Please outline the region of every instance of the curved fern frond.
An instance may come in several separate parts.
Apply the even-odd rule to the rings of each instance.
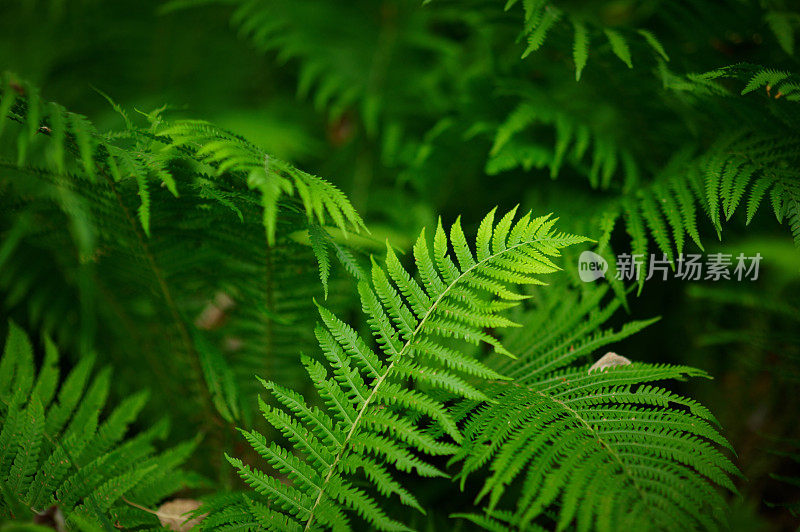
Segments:
[[[594,201],[583,209],[595,213],[592,218],[596,223],[590,227],[583,226],[570,228],[596,237],[601,254],[617,227],[623,227],[630,238],[630,253],[647,258],[652,247],[672,263],[680,258],[690,241],[702,250],[703,222],[721,238],[723,225],[740,212],[743,223],[750,224],[761,205],[768,199],[777,221],[788,225],[796,245],[800,246],[798,238],[800,175],[797,171],[798,138],[780,131],[770,134],[741,129],[734,134],[724,134],[702,154],[694,155],[686,150],[678,151],[648,182],[642,177],[631,153],[618,148],[615,143],[607,142],[604,149],[597,143],[591,165],[581,166],[581,157],[596,134],[580,122],[573,120],[533,99],[532,103],[523,103],[498,127],[486,172],[493,173],[521,166],[525,169],[550,167],[551,176],[555,176],[566,158],[574,168],[587,175],[592,186],[617,191],[616,196]],[[529,133],[540,124],[555,130],[555,144],[537,144]],[[622,184],[612,181],[618,166],[622,167],[625,177]],[[646,272],[640,272],[638,283],[642,288]]]
[[[309,219],[325,224],[328,216],[340,229],[359,231],[364,228],[363,222],[342,192],[328,182],[297,169],[285,162],[270,156],[244,139],[205,122],[188,120],[164,124],[161,119],[148,131],[136,130],[124,114],[129,129],[119,133],[101,134],[84,117],[71,113],[54,103],[42,102],[35,87],[15,79],[10,73],[4,73],[1,87],[0,116],[7,116],[25,126],[16,139],[19,156],[16,164],[21,167],[26,161],[29,144],[38,136],[49,136],[51,140],[48,150],[52,155],[55,170],[64,171],[64,154],[69,149],[78,158],[89,181],[96,181],[98,171],[118,182],[122,180],[135,180],[142,203],[138,210],[143,229],[149,234],[150,202],[149,187],[163,184],[174,196],[178,195],[175,178],[167,167],[167,163],[182,160],[205,164],[195,170],[220,177],[226,173],[241,173],[250,187],[260,191],[264,210],[264,222],[269,242],[274,244],[278,211],[278,202],[282,195],[293,196],[295,191]]]
[[[715,417],[701,404],[649,383],[656,381],[707,376],[703,371],[683,366],[632,364],[596,369],[580,362],[603,346],[637,332],[653,321],[630,323],[618,331],[598,331],[619,305],[616,300],[606,307],[595,310],[608,289],[596,289],[578,299],[571,291],[554,292],[561,299],[547,299],[523,321],[525,327],[510,337],[507,345],[519,353],[519,358],[491,365],[515,378],[511,381],[495,381],[490,387],[491,402],[466,401],[454,408],[463,420],[464,444],[450,462],[462,462],[458,477],[463,488],[472,473],[485,470],[488,474],[475,500],[485,502],[484,514],[459,515],[489,530],[536,530],[553,518],[558,531],[574,526],[579,530],[670,529],[718,529],[723,521],[725,502],[717,487],[736,491],[731,477],[739,471],[718,448],[733,450],[717,430]],[[546,330],[536,325],[555,322],[554,331]]]
[[[767,110],[771,120],[776,119],[792,128],[797,125],[797,118],[792,106],[800,99],[800,79],[796,73],[749,63],[739,63],[704,72],[688,74],[684,76],[678,76],[668,71],[663,64],[660,68],[665,86],[684,95],[692,95],[702,99],[723,97],[748,96],[744,99],[739,99],[740,107],[735,113],[752,121],[755,113],[750,113],[751,109]],[[740,89],[736,89],[732,84],[721,80],[734,80],[740,83]],[[764,117],[754,116],[760,120],[756,125],[765,126]]]
[[[322,225],[326,224],[328,217],[345,233],[351,229],[357,232],[365,228],[363,222],[344,194],[331,183],[302,171],[285,162],[273,157],[244,139],[214,126],[208,122],[183,120],[173,123],[157,131],[158,135],[167,137],[171,141],[164,149],[172,157],[180,159],[185,147],[200,161],[208,166],[209,173],[221,175],[227,172],[240,172],[247,177],[248,187],[260,191],[264,213],[264,224],[270,245],[275,243],[279,200],[284,195],[291,196],[296,193],[302,204],[308,218]]]
[[[735,490],[730,476],[739,472],[715,446],[728,444],[719,434],[709,413],[692,401],[645,383],[652,381],[705,375],[690,368],[638,364],[591,374],[587,365],[570,371],[546,375],[532,385],[495,385],[492,403],[472,414],[463,431],[467,442],[457,457],[465,459],[465,472],[488,462],[490,474],[476,500],[487,497],[490,512],[499,502],[511,483],[519,478],[523,491],[516,503],[515,516],[520,530],[555,503],[560,507],[557,529],[565,529],[575,520],[580,529],[615,530],[632,527],[669,530],[676,522],[686,529],[717,529],[726,503],[713,485]]]
[[[138,435],[125,439],[126,433],[147,400],[147,393],[138,393],[130,396],[108,414],[104,420],[99,417],[105,405],[111,383],[109,370],[103,370],[93,379],[89,379],[94,357],[85,357],[70,372],[59,387],[58,351],[50,339],[45,339],[45,354],[42,366],[37,373],[34,367],[33,350],[30,339],[11,321],[0,366],[0,478],[4,487],[0,501],[0,514],[3,518],[26,519],[56,504],[69,522],[77,519],[100,525],[130,527],[159,525],[156,518],[126,503],[125,497],[135,500],[138,505],[154,505],[179,490],[201,485],[200,479],[179,469],[195,448],[199,440],[188,441],[166,451],[157,452],[154,443],[167,437],[168,425],[165,419]]]
[[[533,85],[511,85],[504,91],[518,99],[517,105],[500,124],[482,123],[477,133],[494,130],[494,139],[484,171],[493,175],[514,170],[549,169],[552,178],[568,171],[587,177],[592,187],[613,192],[604,198],[594,197],[579,212],[593,211],[593,226],[574,226],[569,229],[598,239],[598,252],[612,258],[606,249],[615,229],[622,227],[630,237],[630,253],[648,258],[652,250],[674,264],[691,243],[704,250],[702,235],[712,228],[720,239],[724,223],[740,212],[742,221],[749,225],[762,203],[769,202],[778,222],[787,224],[798,246],[798,220],[797,138],[796,75],[748,64],[739,64],[676,80],[662,64],[663,83],[684,105],[713,107],[720,116],[713,117],[726,127],[719,127],[709,136],[666,147],[663,161],[649,167],[644,162],[654,154],[642,152],[632,132],[623,130],[628,119],[620,119],[620,106],[593,105],[590,109],[571,103],[585,96],[559,88],[546,92]],[[548,194],[550,203],[561,212],[569,212],[569,205],[558,206],[559,194]],[[719,102],[727,98],[737,98],[733,113]],[[577,62],[583,61],[582,47],[575,50]],[[644,285],[645,271],[638,276],[640,291]],[[587,221],[579,215],[568,219]],[[740,80],[739,87],[727,79]],[[640,128],[644,132],[650,127],[643,123]],[[575,33],[583,38],[579,25]],[[678,136],[664,135],[669,140]]]
[[[242,431],[247,441],[290,483],[285,483],[232,457],[228,457],[243,479],[269,504],[269,512],[279,512],[288,529],[352,528],[352,512],[378,530],[405,530],[405,525],[384,513],[373,492],[398,497],[405,505],[420,507],[387,467],[428,477],[445,475],[422,456],[453,455],[462,436],[438,394],[480,400],[487,398],[470,380],[501,377],[478,360],[463,354],[452,343],[452,339],[491,346],[496,353],[508,354],[504,346],[486,330],[515,325],[500,313],[526,297],[513,289],[516,284],[542,284],[538,277],[558,270],[551,258],[559,255],[559,249],[584,241],[582,237],[556,232],[553,218],[527,215],[515,221],[515,208],[496,222],[494,210],[480,224],[474,249],[469,246],[457,219],[448,235],[439,222],[431,250],[423,230],[413,249],[419,282],[404,268],[390,247],[387,252],[385,269],[373,262],[371,283],[359,283],[362,307],[379,350],[374,350],[355,331],[325,308],[319,308],[323,324],[315,331],[327,365],[305,356],[303,362],[325,408],[310,407],[300,395],[272,382],[263,382],[281,408],[261,403],[265,418],[289,440],[294,453],[254,432]],[[250,518],[237,522],[237,527],[269,516],[249,511]],[[447,437],[432,438],[427,427],[439,427]]]

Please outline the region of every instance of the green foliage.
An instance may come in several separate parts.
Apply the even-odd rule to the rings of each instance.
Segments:
[[[107,368],[90,380],[94,357],[86,357],[70,372],[59,387],[59,354],[51,340],[46,337],[44,362],[37,373],[34,366],[33,349],[29,337],[11,321],[0,367],[0,475],[2,479],[2,500],[0,515],[4,518],[26,519],[56,504],[69,523],[95,523],[99,526],[152,527],[159,524],[155,518],[127,504],[128,497],[144,505],[152,505],[182,489],[201,485],[202,479],[178,469],[197,446],[196,438],[159,453],[154,443],[167,437],[168,425],[165,419],[140,434],[125,438],[129,426],[135,421],[147,398],[148,393],[137,393],[127,398],[101,419],[101,415],[111,387],[111,374]]]
[[[300,318],[314,314],[311,298],[319,290],[309,265],[311,251],[292,235],[329,222],[344,234],[363,229],[363,222],[343,194],[335,186],[268,155],[241,138],[203,122],[189,121],[166,122],[158,109],[146,116],[146,125],[136,126],[125,110],[114,104],[126,126],[123,130],[100,133],[84,118],[39,98],[37,89],[6,73],[0,103],[13,121],[3,134],[14,138],[19,156],[16,161],[0,160],[7,172],[1,183],[14,207],[11,235],[2,245],[3,285],[12,288],[6,307],[27,306],[28,318],[69,341],[71,329],[79,322],[86,337],[76,339],[85,348],[93,346],[99,324],[117,329],[112,336],[130,335],[132,322],[149,322],[170,345],[180,345],[173,358],[155,363],[161,386],[176,392],[187,382],[204,401],[206,420],[218,415],[229,421],[239,417],[245,399],[239,396],[239,387],[247,388],[255,371],[281,374],[280,352],[295,354],[298,338],[312,338],[311,333],[297,334]],[[230,333],[241,344],[231,365],[223,353],[224,340],[212,334],[233,306],[237,306]],[[70,266],[65,279],[54,278],[50,265],[54,260]],[[277,362],[270,368],[259,358],[265,343]],[[84,304],[77,317],[68,302],[78,293]],[[354,269],[355,260],[346,249],[337,254]],[[111,314],[96,315],[108,309],[107,298],[120,299]],[[123,292],[104,294],[101,286],[123,287]],[[251,228],[261,224],[266,231],[266,240]],[[36,152],[36,164],[29,163],[28,152]],[[186,276],[190,256],[193,275]],[[215,215],[227,220],[224,225],[215,221]],[[130,300],[136,293],[143,301]],[[228,257],[222,266],[219,257]]]
[[[457,408],[463,418],[465,443],[452,460],[463,463],[458,474],[462,487],[482,467],[490,471],[475,501],[486,503],[484,513],[459,516],[489,528],[527,530],[535,518],[545,515],[553,517],[557,530],[568,529],[573,523],[579,530],[668,529],[718,529],[724,520],[725,502],[715,485],[735,491],[731,476],[739,471],[717,447],[733,448],[719,433],[716,418],[701,404],[651,384],[656,381],[708,375],[699,370],[684,366],[639,363],[596,369],[582,363],[590,352],[638,332],[655,320],[630,322],[617,331],[598,329],[619,307],[617,300],[591,315],[608,290],[599,289],[578,296],[571,289],[549,297],[538,312],[528,312],[520,322],[540,332],[511,337],[508,344],[520,356],[513,362],[499,365],[513,380],[493,383],[489,389],[490,403],[466,402]],[[510,492],[514,494],[512,510],[498,510]],[[535,327],[541,323],[552,323],[548,330]]]
[[[288,164],[272,157],[243,139],[204,122],[182,121],[157,130],[157,134],[172,140],[166,147],[167,153],[177,160],[181,159],[182,148],[193,151],[194,158],[208,166],[197,170],[201,173],[207,172],[218,176],[227,172],[246,174],[249,188],[258,190],[261,194],[264,219],[268,242],[274,245],[279,207],[279,201],[283,195],[292,196],[296,192],[309,219],[325,225],[327,216],[344,232],[351,227],[358,231],[364,227],[361,219],[344,195],[336,187],[325,181],[295,168]]]
[[[797,267],[800,247],[798,8],[789,0],[600,0],[588,2],[529,0],[137,0],[27,0],[6,5],[0,21],[0,63],[11,72],[0,75],[0,323],[14,322],[0,365],[0,497],[3,529],[32,529],[63,514],[71,530],[158,528],[160,519],[185,520],[156,506],[166,498],[188,499],[200,529],[571,530],[795,529],[798,353]],[[703,281],[615,278],[617,254],[661,255],[673,263],[698,252],[764,256],[758,281]],[[582,252],[592,250],[609,262],[604,281],[578,282],[576,268]],[[610,349],[634,362],[592,370]],[[94,358],[110,368],[88,379]],[[58,392],[58,366],[70,375]],[[556,212],[560,219],[516,214]]]
[[[265,227],[269,242],[274,245],[279,201],[282,195],[292,196],[296,193],[309,218],[324,225],[327,215],[344,232],[351,226],[357,231],[363,228],[363,222],[344,196],[335,186],[268,155],[241,138],[201,121],[182,121],[172,124],[164,123],[158,112],[147,115],[151,126],[146,129],[134,128],[125,111],[111,102],[124,119],[127,127],[124,131],[102,135],[84,118],[50,102],[42,102],[36,88],[16,80],[6,72],[1,89],[0,112],[23,126],[17,137],[17,167],[25,165],[29,144],[39,135],[53,138],[44,156],[52,161],[52,167],[43,169],[58,172],[77,171],[84,175],[74,176],[95,183],[99,174],[109,182],[136,181],[141,203],[137,210],[143,230],[149,237],[150,227],[150,186],[164,186],[174,196],[179,196],[175,178],[167,169],[167,163],[175,164],[179,162],[196,165],[192,170],[197,173],[219,177],[226,173],[246,175],[247,185],[261,193]],[[65,155],[68,150],[80,163],[77,168],[66,168]],[[224,194],[217,200],[226,205]]]
[[[574,28],[573,46],[576,82],[580,80],[581,73],[586,64],[590,49],[590,34],[603,35],[613,54],[629,68],[633,68],[629,39],[640,40],[665,60],[669,60],[666,51],[653,33],[643,29],[626,28],[625,33],[602,24],[598,24],[586,13],[575,13],[567,12],[565,19],[571,21]],[[523,0],[522,4],[525,14],[525,32],[529,45],[522,54],[523,59],[533,52],[539,50],[545,42],[548,33],[565,14],[563,10],[554,4],[539,0]],[[509,10],[517,4],[517,0],[508,0],[504,9]]]
[[[414,247],[414,257],[421,284],[403,267],[390,247],[387,253],[385,269],[373,261],[371,282],[360,282],[361,305],[381,354],[376,353],[355,331],[325,308],[319,307],[323,324],[315,331],[328,365],[307,357],[302,361],[324,404],[324,410],[308,406],[302,397],[277,383],[262,381],[283,409],[261,402],[262,414],[303,455],[303,459],[254,431],[241,431],[250,445],[278,472],[292,481],[288,485],[234,458],[228,458],[244,480],[265,500],[263,505],[249,503],[242,519],[233,521],[238,526],[258,523],[275,530],[318,527],[348,529],[354,525],[345,511],[351,511],[378,530],[404,530],[406,526],[384,513],[374,496],[358,487],[365,479],[381,496],[398,496],[402,503],[424,512],[414,496],[401,485],[385,464],[391,464],[400,472],[413,472],[427,478],[445,474],[422,457],[454,454],[462,438],[440,395],[480,400],[488,397],[469,380],[501,377],[478,360],[463,355],[451,345],[450,338],[490,345],[496,353],[509,354],[495,338],[485,333],[483,329],[515,325],[499,313],[525,297],[511,289],[514,284],[541,284],[537,277],[558,270],[549,257],[558,256],[560,249],[584,241],[581,237],[556,232],[549,216],[532,218],[530,213],[515,221],[516,208],[494,223],[495,210],[481,222],[473,252],[457,219],[447,236],[440,221],[433,239],[433,256],[423,230]],[[434,439],[428,433],[431,427],[441,428],[449,441]]]
[[[751,222],[763,200],[768,197],[777,221],[788,224],[798,246],[798,176],[795,170],[798,147],[796,138],[745,130],[721,138],[703,154],[692,158],[686,151],[679,152],[651,182],[643,183],[633,154],[622,150],[610,130],[592,130],[569,114],[553,106],[547,96],[528,92],[526,100],[498,127],[486,169],[493,174],[520,166],[525,169],[549,167],[551,177],[557,176],[565,160],[576,166],[582,166],[587,153],[592,147],[587,176],[593,188],[609,189],[620,168],[623,172],[622,195],[594,208],[606,222],[600,242],[608,242],[616,219],[624,215],[627,232],[633,239],[631,246],[635,253],[646,253],[648,236],[670,260],[683,252],[685,240],[689,237],[702,249],[698,212],[704,212],[719,235],[724,221],[730,220],[739,206],[746,210],[746,222]],[[743,94],[767,85],[790,98],[794,89],[786,74],[762,71],[753,75]],[[551,148],[516,139],[526,130],[535,126],[553,126],[556,134],[555,147]],[[728,69],[706,75],[702,79],[712,79],[737,71]]]

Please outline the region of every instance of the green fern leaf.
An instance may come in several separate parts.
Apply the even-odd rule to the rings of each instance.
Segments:
[[[276,468],[288,475],[291,484],[283,483],[233,458],[228,458],[245,481],[280,510],[291,527],[351,528],[349,513],[354,513],[378,530],[405,530],[405,526],[387,516],[373,496],[356,487],[355,473],[360,469],[379,494],[397,494],[403,503],[419,507],[378,458],[394,465],[400,472],[414,469],[422,476],[437,476],[442,474],[420,456],[453,455],[462,436],[446,408],[432,391],[437,389],[461,397],[481,400],[485,398],[467,379],[496,374],[480,363],[442,344],[450,337],[487,344],[499,353],[507,352],[496,339],[482,331],[486,328],[512,325],[498,313],[509,305],[493,305],[497,298],[512,303],[524,297],[512,290],[513,284],[539,284],[537,276],[558,270],[549,257],[557,256],[561,248],[583,241],[581,237],[557,233],[549,216],[531,218],[528,214],[515,222],[515,208],[495,223],[493,210],[479,226],[474,255],[457,220],[448,238],[440,222],[434,236],[432,254],[423,231],[413,249],[421,284],[403,267],[390,247],[387,251],[386,270],[373,262],[372,282],[359,284],[362,305],[378,348],[377,353],[348,326],[322,307],[319,312],[325,327],[316,329],[320,345],[333,373],[321,363],[304,356],[303,362],[326,408],[322,410],[308,408],[300,396],[271,383],[263,383],[289,412],[263,405],[265,416],[304,457],[301,462],[281,446],[269,445],[258,433],[246,432],[246,440]],[[443,431],[443,438],[434,438],[427,432],[423,419]],[[426,385],[417,389],[407,388],[409,379]]]
[[[624,63],[630,68],[633,68],[630,49],[626,40],[617,30],[605,29],[604,31],[614,54]]]
[[[540,303],[542,312],[530,312],[522,319],[527,327],[509,338],[509,348],[524,355],[501,365],[515,380],[492,384],[492,403],[465,401],[455,409],[463,424],[464,444],[450,462],[461,464],[458,476],[463,487],[468,476],[482,469],[488,474],[476,500],[485,502],[484,513],[452,516],[469,520],[487,530],[539,530],[536,520],[546,515],[555,520],[558,531],[575,525],[580,529],[612,530],[644,528],[668,530],[678,523],[687,528],[718,529],[723,521],[724,499],[715,486],[735,491],[731,476],[740,474],[718,447],[731,450],[730,444],[720,435],[710,412],[696,402],[647,383],[655,381],[707,376],[700,370],[680,366],[632,364],[594,371],[579,362],[602,346],[633,334],[654,322],[631,323],[617,332],[594,333],[599,325],[610,318],[620,301],[598,311],[598,304],[609,289],[600,288],[583,295],[580,303],[570,291],[555,290]],[[551,330],[537,328],[532,320],[542,320],[551,324]],[[514,501],[512,509],[500,509],[506,499]]]
[[[164,424],[123,442],[128,426],[134,422],[147,397],[146,393],[132,394],[109,414],[105,421],[98,423],[108,393],[110,372],[103,372],[89,385],[85,394],[93,357],[84,357],[68,376],[59,390],[56,402],[50,403],[57,387],[57,350],[50,340],[45,340],[46,352],[44,365],[35,376],[32,344],[23,331],[11,322],[0,367],[0,386],[4,407],[0,412],[0,484],[7,488],[0,503],[0,517],[31,518],[18,512],[19,503],[30,512],[41,512],[56,502],[69,522],[109,523],[112,509],[118,515],[120,509],[129,507],[120,499],[142,482],[163,482],[166,490],[156,489],[150,494],[159,497],[141,501],[152,505],[184,486],[197,485],[197,480],[190,480],[177,469],[188,457],[197,442],[190,442],[154,458],[154,440],[165,437]],[[151,524],[157,520],[150,514],[140,514],[135,519]],[[129,527],[129,520],[116,518],[120,526]]]

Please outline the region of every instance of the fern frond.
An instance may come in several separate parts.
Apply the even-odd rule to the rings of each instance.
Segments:
[[[589,48],[589,39],[587,29],[583,23],[576,21],[574,25],[573,58],[575,65],[576,71],[575,75],[576,81],[580,80],[581,74],[588,60]]]
[[[669,61],[669,57],[663,46],[653,33],[647,30],[640,29],[636,31],[645,39],[645,40],[665,61]]]
[[[241,172],[250,187],[261,191],[264,210],[264,223],[270,243],[274,243],[279,198],[284,194],[297,196],[309,218],[325,225],[328,216],[343,231],[364,229],[363,221],[342,192],[328,182],[304,172],[281,160],[274,158],[242,138],[202,121],[185,120],[169,124],[160,123],[154,134],[134,129],[126,117],[129,129],[119,134],[100,134],[85,117],[67,111],[56,104],[42,102],[35,87],[18,80],[9,73],[4,73],[2,82],[3,108],[7,108],[3,115],[25,125],[24,133],[17,136],[18,151],[23,154],[35,136],[50,136],[57,170],[63,170],[63,154],[68,148],[80,160],[89,180],[94,181],[99,167],[116,181],[134,179],[142,202],[139,208],[143,229],[149,233],[150,195],[148,188],[152,183],[165,186],[174,196],[178,195],[175,177],[166,168],[167,161],[184,160],[198,166],[197,171],[214,175]],[[139,149],[132,149],[123,143],[127,139],[134,139]],[[54,132],[55,121],[65,128]],[[23,156],[16,165],[22,166],[26,160]]]
[[[531,26],[531,30],[528,36],[528,45],[522,56],[523,59],[533,52],[539,49],[544,42],[551,27],[560,19],[562,12],[557,8],[553,6],[545,6],[542,11],[534,14],[527,14],[527,20],[526,25]]]
[[[763,89],[763,95],[767,97],[760,102],[796,102],[800,97],[797,90],[800,86],[800,81],[795,73],[748,63],[739,63],[706,72],[686,75],[686,79],[672,78],[668,85],[670,88],[701,96],[731,96],[735,94],[717,80],[732,79],[740,81],[744,85],[738,94],[742,95],[752,94]],[[776,117],[782,120],[789,118],[782,113],[775,113]]]
[[[324,225],[329,217],[345,234],[349,230],[359,231],[365,228],[363,221],[342,192],[329,182],[304,172],[283,161],[271,156],[243,139],[203,121],[179,121],[159,130],[158,134],[170,138],[171,142],[165,149],[172,157],[180,158],[183,148],[191,150],[198,159],[209,166],[211,172],[220,175],[226,172],[240,172],[247,177],[248,187],[260,191],[264,213],[264,223],[269,244],[275,244],[278,203],[283,195],[291,196],[297,194],[309,219]]]
[[[265,382],[275,399],[289,411],[262,405],[266,417],[304,458],[301,462],[281,446],[270,445],[257,433],[248,433],[245,438],[278,470],[288,475],[289,485],[248,466],[237,458],[228,458],[243,479],[296,526],[306,529],[325,528],[352,528],[352,512],[377,529],[402,530],[407,527],[386,515],[373,494],[356,487],[355,473],[362,470],[367,484],[379,494],[396,494],[406,505],[417,506],[382,462],[392,463],[400,472],[415,469],[420,476],[442,475],[421,457],[455,453],[461,434],[434,390],[443,390],[453,396],[483,398],[467,381],[472,376],[494,373],[475,359],[443,364],[450,352],[448,338],[487,344],[500,354],[508,352],[496,339],[485,332],[486,328],[513,325],[499,314],[507,305],[494,305],[495,300],[513,303],[525,297],[512,289],[516,284],[540,284],[538,277],[558,270],[550,257],[558,256],[560,249],[584,240],[580,237],[556,232],[550,216],[532,218],[530,213],[515,221],[515,208],[496,222],[494,210],[481,223],[474,248],[468,245],[458,220],[451,229],[449,238],[440,222],[434,234],[432,250],[423,231],[413,249],[420,282],[411,276],[388,247],[385,269],[374,262],[371,283],[359,283],[362,307],[378,347],[377,353],[355,331],[324,308],[319,309],[324,326],[316,331],[327,365],[305,357],[304,363],[326,409],[310,408],[298,394]],[[442,429],[448,438],[432,438],[425,429],[428,424]],[[418,387],[408,388],[409,382],[418,382]]]
[[[714,228],[720,238],[725,223],[741,212],[741,219],[746,225],[752,221],[762,203],[768,197],[777,221],[788,225],[797,246],[796,204],[798,176],[796,170],[797,138],[788,136],[739,131],[736,135],[725,135],[704,153],[692,157],[687,151],[677,153],[652,180],[604,201],[595,201],[582,207],[581,212],[593,212],[592,224],[576,225],[571,229],[596,236],[600,253],[605,251],[599,246],[608,243],[615,228],[623,226],[630,239],[630,253],[647,257],[652,243],[655,250],[672,262],[686,252],[689,240],[703,251],[703,225]],[[646,272],[639,272],[638,285],[643,288]],[[614,256],[606,258],[613,263]]]
[[[519,167],[525,169],[549,167],[551,179],[558,176],[564,163],[568,162],[573,168],[580,168],[594,188],[608,189],[612,184],[612,180],[618,173],[618,169],[622,167],[629,181],[634,181],[635,169],[631,155],[616,138],[617,133],[601,124],[608,119],[607,109],[593,109],[602,123],[598,126],[588,126],[584,113],[572,113],[558,108],[549,96],[532,87],[525,94],[523,102],[518,105],[497,128],[486,165],[486,172],[492,175]],[[550,127],[555,130],[555,142],[551,148],[548,134],[546,144],[537,142],[536,132]]]
[[[717,487],[736,491],[730,477],[740,473],[718,448],[732,449],[718,431],[714,417],[700,404],[648,383],[656,381],[707,376],[702,371],[681,366],[633,364],[594,371],[579,362],[604,345],[634,334],[653,321],[628,324],[619,331],[596,332],[602,323],[608,320],[619,304],[617,300],[598,312],[593,311],[608,289],[592,290],[580,300],[570,291],[555,291],[552,305],[546,297],[536,313],[529,311],[525,329],[509,338],[508,345],[521,356],[498,366],[515,380],[491,384],[491,402],[465,402],[455,408],[463,422],[464,444],[450,462],[462,464],[458,476],[463,487],[472,473],[486,468],[488,475],[475,501],[485,501],[485,514],[455,515],[469,520],[488,530],[510,529],[517,530],[539,529],[535,520],[546,514],[554,518],[560,531],[574,525],[581,529],[613,530],[641,528],[671,530],[678,522],[682,528],[718,529],[723,524],[725,502]],[[540,322],[557,324],[554,332],[535,327]],[[499,510],[512,500],[513,510]]]
[[[109,385],[108,372],[102,373],[89,384],[92,358],[84,358],[66,377],[56,396],[58,372],[58,353],[51,340],[45,339],[46,351],[45,364],[36,374],[34,367],[31,340],[11,321],[0,365],[0,477],[5,488],[4,496],[0,502],[0,516],[21,519],[32,516],[13,513],[23,506],[29,512],[40,512],[54,504],[58,505],[68,521],[84,519],[91,523],[106,523],[112,520],[125,527],[129,521],[117,519],[116,512],[128,508],[123,498],[127,495],[145,504],[155,504],[181,489],[199,485],[199,481],[179,469],[197,445],[197,439],[161,453],[156,452],[154,442],[166,438],[166,423],[161,423],[149,431],[125,440],[126,433],[146,401],[146,394],[135,394],[124,401],[100,423],[99,416],[104,407]],[[151,525],[156,521],[152,515],[139,513],[135,518]]]

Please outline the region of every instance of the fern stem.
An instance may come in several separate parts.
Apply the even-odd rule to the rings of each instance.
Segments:
[[[216,426],[223,427],[224,423],[218,414],[208,390],[204,383],[203,373],[199,358],[184,320],[182,319],[169,287],[140,229],[138,223],[129,211],[117,189],[113,180],[100,168],[100,172],[106,180],[128,222],[131,227],[155,277],[164,300],[189,357],[193,375],[193,381],[198,385],[203,405],[207,415],[202,417],[204,421],[211,420]]]
[[[128,209],[115,185],[114,181],[108,174],[99,162],[95,161],[95,166],[108,184],[128,223],[131,227],[156,279],[165,302],[174,321],[179,334],[189,356],[194,380],[199,386],[203,405],[208,415],[203,417],[204,421],[210,419],[216,426],[225,426],[216,409],[207,388],[203,383],[203,373],[197,353],[186,325],[180,314],[167,284],[144,237],[139,229],[139,225]],[[73,155],[77,155],[77,150],[67,130],[68,146]],[[40,130],[41,133],[48,137],[52,137],[52,130]],[[12,115],[9,118],[20,123],[24,122],[20,119]]]
[[[265,264],[266,268],[265,275],[265,305],[269,313],[275,313],[274,268],[274,259],[272,251],[272,247],[268,245],[265,249],[266,257]],[[274,329],[274,320],[270,315],[265,324],[265,335],[267,349],[270,351],[267,359],[270,366],[270,373],[274,372],[275,368]]]

